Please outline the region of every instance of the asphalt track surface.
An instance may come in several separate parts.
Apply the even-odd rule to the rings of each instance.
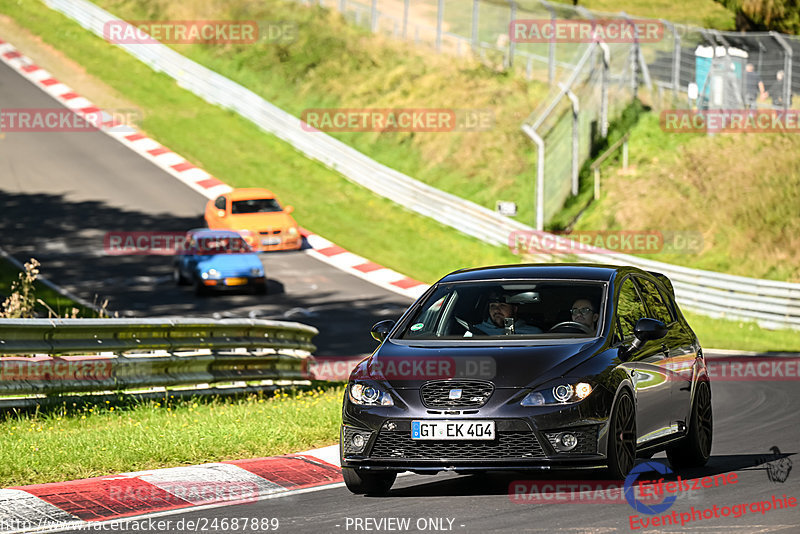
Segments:
[[[636,511],[627,502],[610,504],[563,500],[546,502],[528,501],[513,502],[509,495],[510,483],[520,480],[536,480],[543,484],[550,480],[603,480],[603,473],[491,474],[487,476],[444,474],[432,476],[412,475],[400,477],[386,497],[354,496],[342,485],[245,504],[177,513],[149,518],[154,521],[167,521],[158,532],[182,533],[201,532],[234,532],[220,527],[234,518],[279,521],[278,533],[393,532],[398,520],[410,520],[408,532],[436,532],[429,520],[438,520],[439,531],[471,533],[492,532],[689,532],[740,534],[777,532],[794,533],[800,529],[800,506],[761,513],[749,510],[740,517],[721,517],[680,524],[681,514],[712,509],[772,500],[772,496],[800,498],[800,469],[792,467],[800,442],[797,411],[800,397],[796,382],[734,382],[716,381],[712,386],[715,433],[711,459],[705,468],[680,472],[683,479],[735,473],[735,484],[681,492],[669,509],[656,516],[677,513],[678,524],[671,526],[631,529],[630,516],[637,515],[636,521],[654,517]],[[118,532],[157,532],[141,517],[136,524],[118,523]],[[675,480],[675,475],[658,475],[653,472],[641,478]],[[649,461],[666,464],[666,456],[662,452]],[[240,532],[272,532],[276,530],[240,528]],[[781,454],[774,456],[771,447],[777,447]],[[375,528],[381,519],[383,528]],[[193,522],[193,529],[187,528],[188,522]],[[370,518],[370,523],[356,521]]]
[[[302,253],[265,254],[264,258],[270,279],[269,296],[231,295],[197,299],[188,288],[176,288],[170,281],[170,258],[141,256],[113,257],[101,255],[103,233],[112,230],[184,230],[197,225],[206,199],[102,133],[6,134],[0,141],[0,238],[3,247],[22,260],[34,254],[44,264],[44,274],[87,299],[109,299],[109,309],[131,316],[175,315],[276,318],[299,320],[319,327],[322,333],[317,339],[320,354],[352,355],[369,351],[373,346],[366,332],[374,320],[400,315],[408,300],[343,273]],[[511,501],[508,488],[514,480],[601,480],[602,474],[549,473],[543,474],[519,474],[400,476],[387,497],[353,496],[342,485],[245,504],[167,514],[133,523],[107,524],[70,532],[234,532],[229,523],[232,518],[279,520],[278,529],[237,528],[236,532],[392,532],[407,518],[410,532],[614,532],[631,530],[630,515],[648,518],[625,503]],[[666,513],[709,508],[771,500],[773,496],[800,498],[800,472],[790,466],[800,446],[800,429],[796,410],[800,400],[796,382],[715,382],[712,386],[716,436],[708,467],[681,474],[693,477],[736,472],[737,484],[684,492]],[[796,532],[800,529],[800,507],[699,521],[677,526],[643,528],[647,532],[722,532],[729,533]],[[57,103],[0,63],[0,107],[57,107]],[[170,520],[169,527],[150,528],[159,520]],[[778,447],[782,455],[772,456],[771,447]],[[652,461],[666,462],[662,453]]]
[[[177,287],[172,281],[172,258],[167,256],[108,256],[103,253],[103,238],[108,231],[183,231],[203,225],[202,215],[207,199],[115,140],[101,132],[70,132],[22,133],[7,132],[0,139],[0,245],[21,262],[35,256],[42,264],[42,275],[91,302],[102,303],[108,299],[108,310],[121,316],[142,317],[162,316],[241,317],[297,321],[315,326],[321,331],[314,341],[319,355],[351,356],[371,353],[375,345],[368,332],[377,320],[399,317],[412,300],[345,273],[300,251],[261,254],[268,278],[268,296],[256,296],[244,292],[196,297],[190,287]],[[0,62],[0,108],[55,108],[63,106]]]

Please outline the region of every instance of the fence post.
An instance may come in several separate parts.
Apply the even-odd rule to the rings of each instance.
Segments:
[[[441,52],[442,40],[443,23],[444,7],[444,0],[438,0],[437,9],[437,15],[436,38],[436,48],[437,52]]]
[[[555,82],[555,49],[556,45],[555,38],[555,32],[551,31],[551,37],[548,48],[548,84],[552,86]],[[554,31],[556,22],[556,14],[554,9],[548,1],[544,0],[539,0],[541,5],[550,13],[551,22]]]
[[[577,195],[579,190],[578,156],[579,150],[579,100],[575,94],[567,87],[560,83],[559,86],[570,100],[572,105],[572,149],[571,186],[572,196]]]
[[[370,27],[372,32],[376,32],[378,25],[378,19],[377,0],[372,0],[371,6],[370,23]]]
[[[472,45],[476,52],[479,48],[480,41],[479,40],[479,0],[473,0],[472,15]]]
[[[544,228],[544,179],[545,147],[543,138],[528,124],[522,124],[522,130],[537,144],[537,168],[536,191],[536,229],[540,231]]]
[[[793,51],[781,34],[774,32],[770,32],[771,35],[785,51],[784,60],[783,101],[785,110],[789,110],[790,106],[792,94],[792,67]]]
[[[607,138],[608,134],[609,121],[608,120],[608,92],[610,61],[610,50],[606,43],[599,40],[597,44],[601,50],[603,55],[603,69],[601,79],[601,98],[600,121],[600,129],[601,137]]]
[[[410,0],[404,0],[403,20],[402,29],[402,35],[404,40],[408,39],[407,38],[407,31],[409,15],[409,8]]]
[[[677,25],[660,18],[660,22],[665,26],[669,27],[673,35],[673,47],[672,66],[671,81],[673,92],[673,101],[677,100],[680,87],[680,72],[681,50],[681,38],[677,31]]]
[[[511,24],[516,18],[517,4],[515,0],[509,0],[510,8],[510,19],[507,32],[508,36],[509,45],[506,63],[506,68],[510,69],[513,65],[516,43],[513,37],[510,32]]]

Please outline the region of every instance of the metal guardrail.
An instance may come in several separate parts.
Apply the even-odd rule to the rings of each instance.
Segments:
[[[533,232],[532,228],[468,201],[438,190],[378,163],[350,147],[321,132],[310,132],[302,129],[300,120],[276,107],[242,86],[192,61],[164,45],[117,44],[123,49],[155,70],[171,76],[183,87],[210,102],[235,111],[268,132],[289,143],[308,157],[319,161],[356,183],[407,208],[490,244],[505,245],[519,232]],[[580,254],[572,257],[580,261],[630,265],[661,272],[673,280],[677,297],[682,306],[708,315],[757,321],[767,327],[786,327],[800,329],[800,284],[755,279],[681,267],[621,254]],[[69,16],[85,28],[102,37],[105,23],[120,20],[87,0],[44,0],[47,5]],[[549,255],[546,260],[559,259]]]
[[[309,379],[308,360],[315,347],[310,340],[319,332],[313,327],[297,323],[246,319],[231,319],[212,321],[197,319],[2,319],[0,323],[0,354],[7,356],[0,357],[0,395],[17,395],[117,391],[146,388],[159,388],[190,385],[232,384],[259,381],[297,381]]]

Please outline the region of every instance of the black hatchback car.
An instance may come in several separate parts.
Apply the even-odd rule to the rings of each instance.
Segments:
[[[444,470],[460,472],[533,469],[606,468],[613,479],[625,478],[638,456],[647,458],[664,449],[673,468],[704,466],[710,455],[713,429],[710,382],[699,341],[676,304],[672,284],[664,275],[630,267],[570,264],[547,264],[490,267],[453,272],[436,283],[405,312],[398,322],[382,321],[373,326],[372,334],[382,345],[352,371],[344,397],[340,447],[345,485],[354,493],[381,494],[389,490],[399,472],[433,473]]]

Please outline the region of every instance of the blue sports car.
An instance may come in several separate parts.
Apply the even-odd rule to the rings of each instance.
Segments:
[[[174,267],[174,280],[179,285],[193,284],[197,295],[203,295],[212,290],[239,289],[249,287],[256,293],[263,294],[267,292],[266,278],[263,266],[258,256],[237,232],[226,230],[197,229],[187,232],[183,248],[176,256]]]

